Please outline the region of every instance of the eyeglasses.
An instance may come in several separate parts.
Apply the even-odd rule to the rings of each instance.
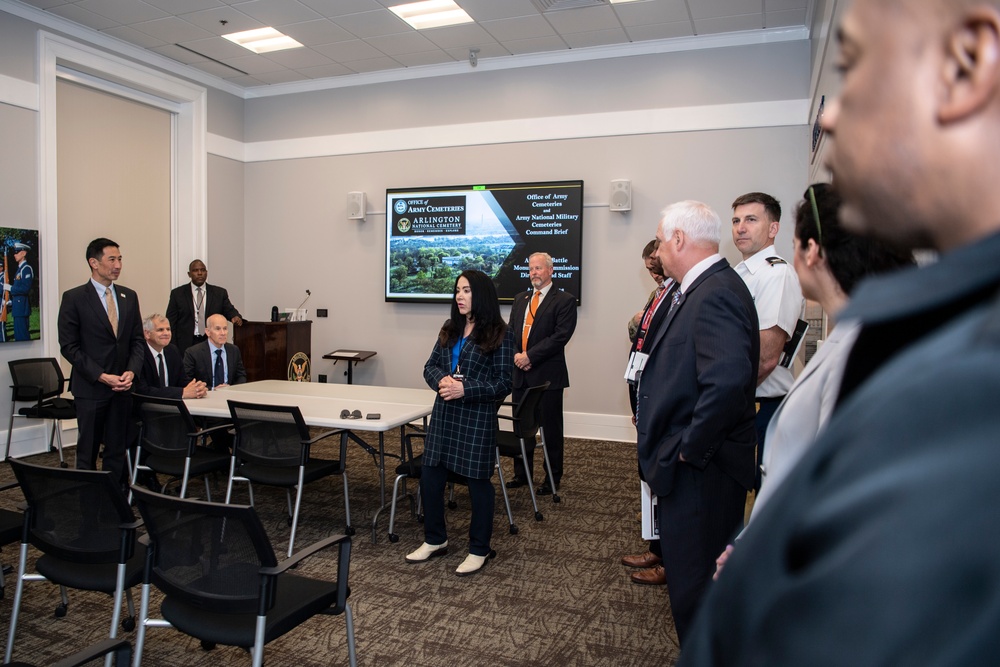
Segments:
[[[340,419],[362,419],[362,414],[360,410],[355,410],[352,412],[344,408],[340,414]]]
[[[820,248],[820,254],[822,251],[823,242],[822,237],[822,229],[819,212],[814,190],[814,186],[810,186],[807,190],[812,212],[816,224],[818,239],[818,244]]]

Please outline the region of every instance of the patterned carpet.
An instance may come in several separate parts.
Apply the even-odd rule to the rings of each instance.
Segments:
[[[499,556],[473,577],[458,578],[453,571],[467,554],[468,502],[465,489],[456,489],[458,508],[448,511],[450,554],[424,564],[406,564],[403,556],[422,542],[422,528],[409,512],[409,503],[401,501],[396,526],[398,544],[387,540],[388,510],[379,517],[378,544],[371,544],[370,522],[378,504],[378,474],[369,454],[352,444],[348,463],[352,516],[356,529],[350,576],[359,665],[455,666],[596,665],[670,666],[680,654],[670,618],[665,588],[633,585],[618,558],[645,548],[639,537],[639,493],[633,444],[570,439],[567,443],[567,467],[559,505],[540,497],[544,521],[535,522],[526,487],[510,492],[518,534],[510,535],[499,489],[493,546]],[[111,604],[107,596],[70,591],[69,614],[57,620],[52,612],[59,599],[58,589],[48,584],[28,582],[16,640],[13,659],[44,664],[107,636]],[[265,663],[271,667],[307,667],[348,663],[343,617],[318,616],[265,648]],[[197,641],[169,629],[148,630],[144,665],[249,665],[249,655],[239,648],[221,647],[206,653]],[[299,547],[343,529],[343,499],[338,479],[307,486],[296,543]],[[256,505],[280,558],[289,539],[283,492],[255,487]],[[315,577],[334,571],[333,550],[309,559],[300,570]],[[11,610],[14,577],[7,576],[8,593],[0,605],[0,627],[5,641]],[[0,505],[13,508],[20,500],[17,491],[0,493]],[[16,545],[3,548],[2,563],[16,565]],[[224,497],[225,479],[211,480],[215,499]],[[398,451],[398,439],[387,438],[387,451]],[[45,464],[57,460],[50,454],[31,458]],[[0,481],[13,479],[8,467],[1,468]],[[248,502],[245,490],[236,494],[235,502]],[[204,493],[202,484],[192,485],[191,494]],[[158,599],[150,607],[158,612]]]

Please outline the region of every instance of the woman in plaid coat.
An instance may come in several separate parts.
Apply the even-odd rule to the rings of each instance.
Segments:
[[[498,404],[511,392],[514,342],[500,313],[496,291],[491,279],[480,271],[466,270],[457,277],[450,319],[445,322],[424,369],[425,382],[438,393],[431,416],[424,448],[420,487],[425,516],[425,542],[406,557],[407,562],[416,563],[447,553],[447,537],[444,513],[444,495],[449,473],[461,475],[467,480],[472,506],[468,556],[455,572],[460,576],[469,575],[481,569],[495,554],[490,547],[494,515],[495,490],[491,478],[494,469],[496,438],[496,413]]]

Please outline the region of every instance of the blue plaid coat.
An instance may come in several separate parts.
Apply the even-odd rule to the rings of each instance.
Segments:
[[[461,354],[459,363],[464,379],[465,396],[448,402],[437,396],[433,407],[424,448],[424,464],[431,465],[442,463],[449,470],[469,478],[486,479],[492,476],[495,458],[496,436],[496,414],[499,403],[511,392],[514,345],[513,337],[509,328],[501,346],[491,353],[483,353],[479,346],[467,341]],[[437,390],[440,380],[451,373],[451,348],[442,346],[436,342],[424,369],[424,379],[432,389]]]

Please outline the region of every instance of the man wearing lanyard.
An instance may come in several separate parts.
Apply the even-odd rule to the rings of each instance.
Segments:
[[[220,314],[237,326],[242,326],[243,321],[238,311],[231,302],[226,289],[215,285],[207,284],[207,268],[201,260],[197,259],[190,263],[188,275],[192,282],[179,286],[171,291],[165,317],[173,324],[173,342],[182,354],[192,345],[203,342],[207,339],[206,323],[208,318],[215,314]]]
[[[636,422],[636,410],[635,375],[628,377],[636,360],[637,352],[641,355],[646,340],[651,339],[669,308],[670,300],[678,285],[673,279],[664,277],[662,267],[656,255],[658,242],[654,240],[648,244],[644,250],[643,257],[647,270],[659,285],[651,295],[644,310],[637,314],[638,324],[632,342],[629,358],[629,367],[626,376],[633,415],[632,420],[634,426]],[[631,574],[630,578],[635,583],[645,585],[666,585],[666,577],[662,562],[662,554],[659,539],[650,540],[648,549],[645,553],[622,556],[622,565],[639,569]],[[640,467],[639,472],[640,479],[645,481]],[[666,302],[666,307],[659,307]]]

